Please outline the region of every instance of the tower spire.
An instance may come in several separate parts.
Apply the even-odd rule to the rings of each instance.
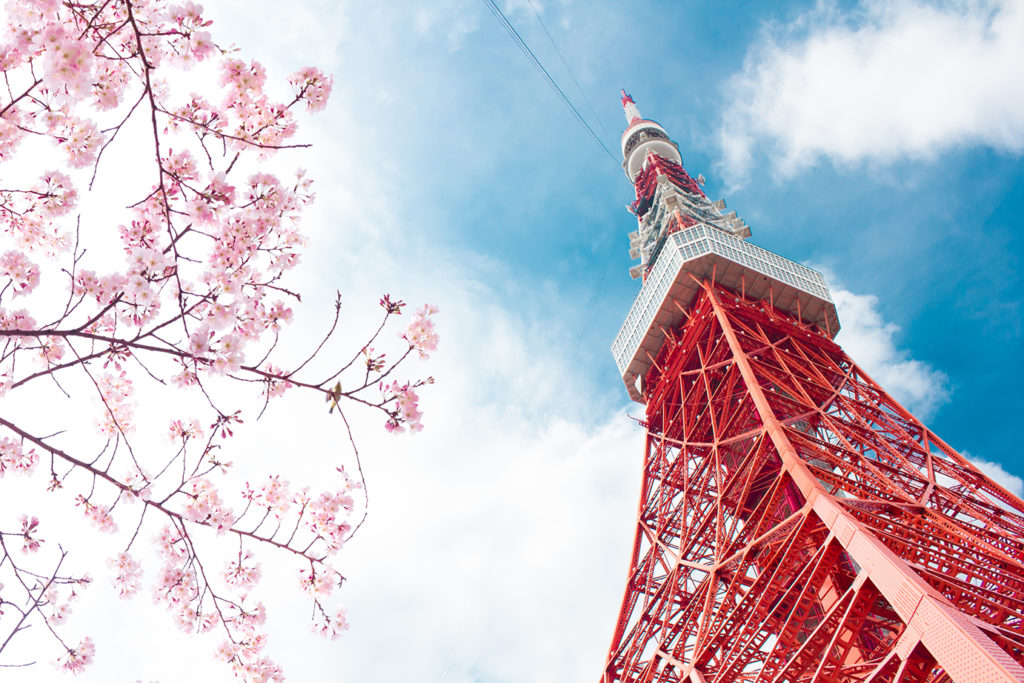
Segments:
[[[631,96],[623,90],[621,99],[628,124],[622,136],[623,167],[631,181],[635,182],[636,178],[647,159],[648,154],[652,153],[682,165],[682,159],[675,142],[671,140],[663,127],[655,121],[644,119]]]
[[[632,271],[645,280],[611,350],[630,396],[645,406],[646,447],[635,537],[624,595],[601,683],[733,683],[737,681],[817,683],[1019,683],[1024,682],[1024,501],[991,480],[902,407],[855,364],[832,339],[839,328],[836,308],[821,273],[749,243],[746,225],[720,201],[712,203],[684,169],[676,146],[656,122],[630,116],[631,97],[622,93],[629,126],[623,136],[624,166],[638,197],[631,206],[640,226],[630,237],[631,255],[641,261]]]
[[[680,230],[699,224],[715,228],[734,238],[744,239],[750,235],[749,227],[732,211],[725,211],[725,200],[709,201],[699,183],[686,172],[678,147],[661,125],[654,121],[642,118],[631,96],[623,90],[621,100],[629,123],[622,136],[623,167],[635,188],[636,200],[629,207],[638,219],[638,230],[630,235],[631,256],[641,261],[629,271],[632,276],[645,278],[669,236]]]
[[[629,94],[623,89],[621,91],[621,100],[628,125],[630,125],[643,119],[635,102]]]

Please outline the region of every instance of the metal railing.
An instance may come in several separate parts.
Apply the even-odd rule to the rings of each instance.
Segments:
[[[832,301],[822,274],[711,226],[700,224],[668,236],[621,329],[612,345],[612,352],[620,373],[624,373],[648,331],[678,272],[688,262],[709,254],[713,254],[828,302]]]

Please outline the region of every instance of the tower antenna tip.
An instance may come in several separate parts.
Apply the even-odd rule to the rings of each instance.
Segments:
[[[627,121],[631,126],[636,121],[643,119],[632,97],[623,89],[621,90],[622,96],[621,101]]]

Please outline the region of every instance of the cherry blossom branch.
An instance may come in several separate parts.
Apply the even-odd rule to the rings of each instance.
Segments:
[[[0,419],[0,475],[31,474],[40,456],[49,459],[49,490],[70,489],[78,510],[103,533],[117,533],[118,520],[130,519],[123,552],[109,561],[115,584],[126,598],[140,586],[142,539],[154,526],[164,525],[154,545],[162,561],[155,592],[184,628],[202,632],[220,623],[228,637],[218,654],[245,680],[280,679],[280,671],[262,652],[262,605],[247,602],[261,571],[250,550],[262,548],[297,561],[316,629],[334,638],[348,627],[343,610],[328,610],[327,598],[345,579],[335,565],[338,552],[368,518],[369,498],[348,408],[359,406],[384,413],[388,432],[421,429],[417,390],[432,379],[395,380],[400,369],[437,348],[430,307],[418,312],[402,332],[398,354],[372,349],[404,304],[384,296],[385,317],[364,343],[342,353],[333,348],[340,321],[340,294],[325,337],[291,370],[275,366],[281,334],[302,294],[286,280],[305,244],[297,223],[313,198],[311,183],[300,171],[293,182],[281,182],[265,161],[273,154],[298,152],[307,144],[292,143],[298,104],[315,113],[326,106],[333,80],[316,69],[302,68],[290,77],[291,97],[271,99],[262,65],[235,58],[213,44],[201,7],[191,2],[108,0],[51,4],[26,0],[10,5],[2,71],[7,94],[0,99],[0,163],[16,158],[22,139],[50,140],[65,158],[65,172],[41,169],[0,193],[0,389],[11,407]],[[323,466],[335,469],[334,480],[322,493],[292,487],[280,472],[267,472],[265,482],[243,487],[241,513],[234,513],[224,474],[230,470],[229,439],[250,417],[250,398],[260,402],[259,415],[289,391],[322,396],[343,421],[358,473],[352,480],[341,462],[326,458]],[[145,144],[138,147],[127,172],[151,179],[151,186],[134,197],[118,197],[101,223],[115,226],[120,249],[111,249],[77,213],[78,193],[111,184],[98,167],[115,143],[131,149],[128,124],[147,108]],[[43,624],[62,650],[61,667],[76,672],[89,663],[95,650],[88,636],[73,648],[55,628],[62,613],[46,586],[75,580],[16,564],[4,550],[0,571],[16,574],[32,602],[10,607],[15,629],[4,645],[33,623]],[[173,68],[211,62],[221,78],[215,104],[195,94],[181,107],[172,106]],[[170,420],[170,451],[133,429],[141,414]],[[207,536],[237,543],[236,557],[218,577],[214,562],[222,540],[201,548]],[[35,289],[51,273],[65,274],[59,309]],[[189,414],[167,414],[162,396],[180,389]],[[22,542],[38,546],[35,517],[25,517]],[[69,401],[68,416],[32,401]],[[68,417],[92,412],[97,421],[91,431]],[[45,437],[32,427],[44,416],[56,423]]]

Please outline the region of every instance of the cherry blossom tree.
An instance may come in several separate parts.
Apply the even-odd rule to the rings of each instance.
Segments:
[[[231,437],[245,420],[285,394],[319,394],[351,444],[350,463],[359,464],[348,416],[350,408],[378,411],[388,432],[421,429],[418,390],[433,379],[400,379],[409,356],[425,357],[438,346],[431,305],[420,308],[403,327],[404,302],[384,295],[380,324],[344,356],[332,348],[342,323],[340,296],[307,355],[280,366],[281,336],[300,297],[286,277],[299,261],[304,239],[297,224],[313,197],[311,182],[301,171],[286,179],[268,171],[272,159],[301,153],[294,139],[298,111],[317,112],[326,107],[333,79],[314,68],[302,68],[289,77],[290,95],[275,100],[261,65],[215,43],[201,5],[157,0],[9,0],[0,54],[5,89],[0,95],[0,459],[0,495],[36,484],[51,491],[31,498],[41,505],[71,505],[102,534],[116,534],[124,549],[92,571],[127,597],[147,588],[186,632],[220,632],[217,654],[245,681],[281,680],[283,672],[265,655],[264,607],[260,600],[260,553],[285,555],[296,562],[296,587],[310,596],[314,629],[334,638],[347,628],[345,613],[330,597],[343,580],[336,554],[358,529],[368,508],[360,468],[326,463],[334,478],[324,490],[291,487],[286,472],[264,472],[260,481],[231,489]],[[14,519],[0,519],[0,667],[23,666],[16,643],[30,626],[49,634],[60,667],[76,673],[91,663],[96,647],[90,635],[65,631],[70,602],[91,581],[60,543],[60,528],[45,528],[32,508]],[[133,183],[120,183],[92,214],[84,210],[111,173],[139,180],[137,196],[123,196]],[[205,95],[180,86],[210,81]],[[151,426],[161,420],[167,439],[155,439]],[[70,399],[76,409],[55,411],[48,407]],[[119,168],[108,167],[120,144]]]

